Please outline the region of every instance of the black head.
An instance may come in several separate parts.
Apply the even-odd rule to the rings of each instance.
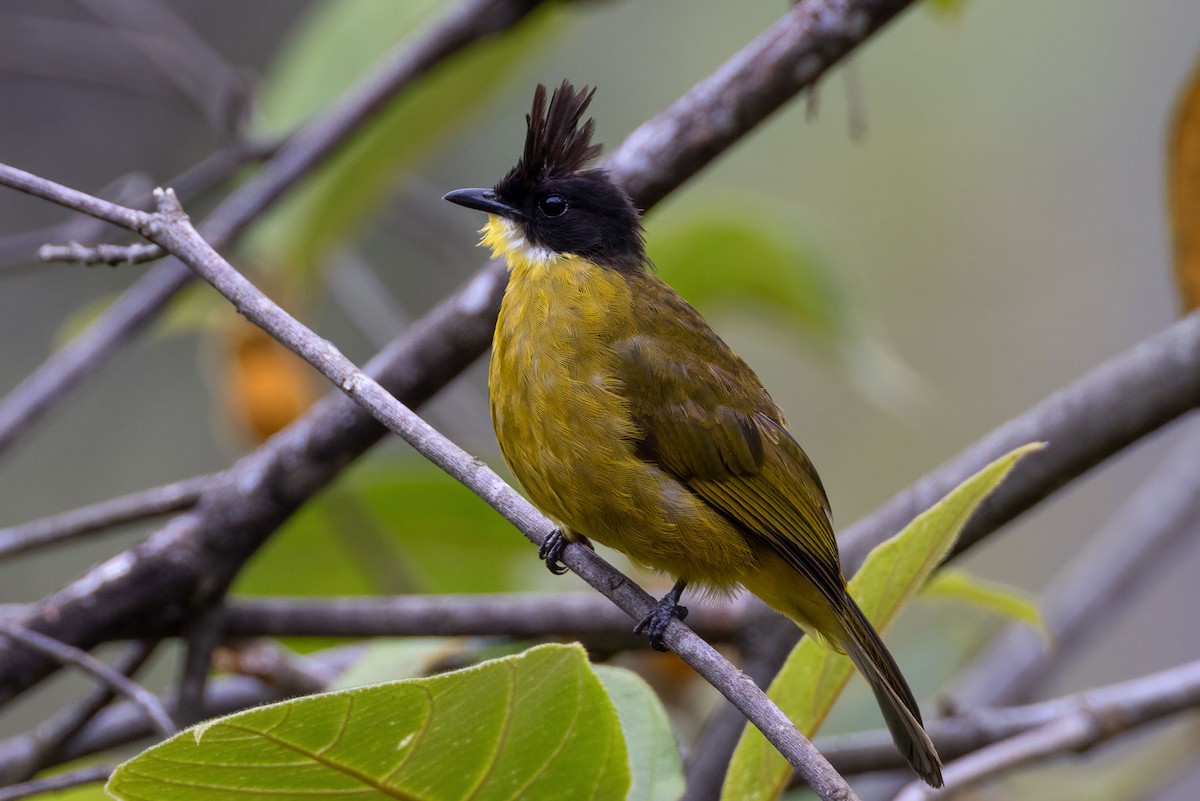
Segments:
[[[591,143],[595,125],[592,118],[579,125],[595,91],[585,86],[578,91],[565,80],[546,103],[547,87],[538,84],[531,112],[527,117],[527,133],[522,159],[493,189],[463,189],[446,194],[446,200],[514,220],[530,244],[557,253],[579,255],[604,266],[636,270],[646,264],[640,217],[628,196],[616,186],[603,169],[585,169],[600,152],[600,146]]]

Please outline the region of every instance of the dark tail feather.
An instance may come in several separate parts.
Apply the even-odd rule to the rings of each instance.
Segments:
[[[915,772],[932,787],[941,787],[943,783],[940,759],[930,739],[924,730],[918,705],[907,683],[890,653],[854,601],[847,596],[848,614],[842,622],[847,631],[847,641],[840,643],[859,671],[867,680],[877,700],[888,728],[898,749]]]

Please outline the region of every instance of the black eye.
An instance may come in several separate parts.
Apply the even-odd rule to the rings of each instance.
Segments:
[[[557,194],[550,194],[541,199],[538,204],[538,208],[543,215],[549,218],[559,217],[567,211],[568,205],[566,199]]]

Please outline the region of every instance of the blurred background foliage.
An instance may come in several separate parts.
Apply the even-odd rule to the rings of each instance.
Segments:
[[[1200,19],[1194,0],[973,0],[932,4],[907,13],[809,96],[791,105],[659,207],[647,220],[650,253],[657,267],[761,374],[820,470],[840,524],[845,525],[1003,421],[1176,317],[1164,208],[1163,150],[1174,102],[1196,59]],[[439,201],[447,189],[494,183],[518,157],[532,85],[566,78],[600,87],[593,108],[601,141],[613,146],[782,14],[782,3],[611,0],[547,5],[515,31],[439,68],[252,230],[232,260],[359,363],[473,272],[485,255],[473,247],[480,218]],[[154,337],[141,339],[77,393],[0,465],[3,523],[13,523],[171,479],[219,469],[278,429],[326,390],[299,361],[250,329],[203,286],[180,297]],[[4,0],[0,16],[0,160],[94,192],[132,171],[163,182],[219,147],[231,133],[183,95],[135,48],[103,47],[104,24],[69,0]],[[393,440],[378,448],[285,527],[242,576],[236,590],[247,593],[468,592],[578,588],[574,578],[549,576],[524,540],[477,499]],[[251,89],[245,134],[271,142],[335,98],[396,43],[444,10],[441,1],[174,0],[168,3]],[[971,571],[1037,592],[1103,522],[1168,444],[1170,429],[1018,522],[966,560]],[[144,269],[39,265],[27,260],[0,266],[0,391],[9,389]],[[1194,659],[1200,636],[1190,578],[1200,567],[1200,550],[1172,558],[1153,588],[1111,621],[1111,630],[1052,684],[1052,692],[1077,689]],[[919,695],[930,697],[995,624],[994,615],[932,597],[902,617],[891,639]],[[153,526],[0,566],[0,602],[34,600]],[[479,364],[424,410],[431,422],[473,452],[500,467],[487,415],[485,369]],[[62,216],[46,204],[5,192],[0,195],[0,236],[55,222]],[[852,694],[833,717],[833,728],[875,721],[865,693]],[[198,219],[219,192],[188,204]],[[675,670],[654,654],[626,659]]]

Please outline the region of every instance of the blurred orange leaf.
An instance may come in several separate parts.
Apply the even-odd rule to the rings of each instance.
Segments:
[[[306,411],[319,397],[320,387],[311,368],[298,357],[257,327],[239,318],[225,330],[225,360],[223,383],[225,407],[240,433],[252,442],[262,442],[292,422]]]
[[[1189,312],[1200,307],[1200,66],[1199,64],[1178,104],[1168,154],[1168,171],[1169,211],[1173,233],[1176,276],[1184,312]]]

